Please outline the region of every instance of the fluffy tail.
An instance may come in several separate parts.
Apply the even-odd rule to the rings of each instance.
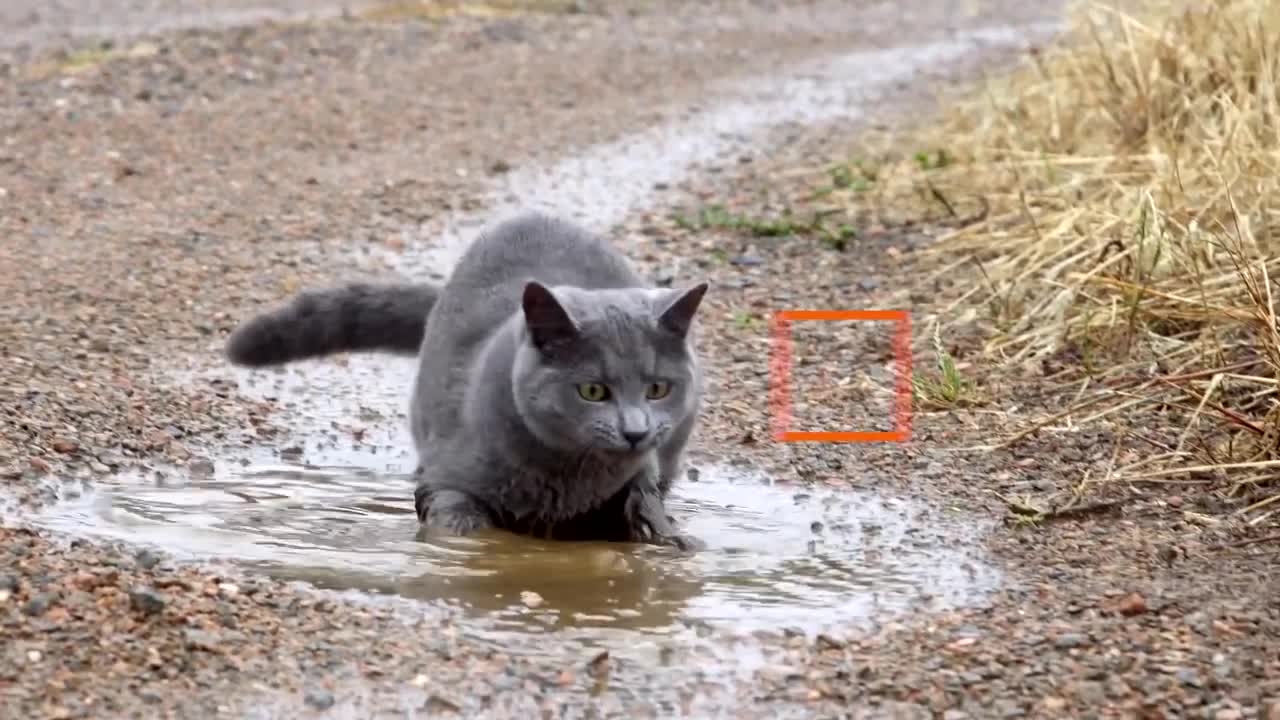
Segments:
[[[225,352],[232,363],[243,366],[260,367],[343,352],[380,351],[398,354],[416,354],[423,338],[427,318],[439,295],[439,288],[428,284],[384,284],[354,283],[339,287],[301,292],[284,306],[252,318],[238,327],[228,338]]]

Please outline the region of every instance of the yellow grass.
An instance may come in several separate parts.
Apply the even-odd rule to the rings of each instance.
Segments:
[[[1280,3],[1275,0],[1152,1],[1128,13],[1095,2],[1076,7],[1068,36],[1009,76],[989,81],[978,96],[952,103],[943,123],[915,138],[922,146],[946,151],[942,162],[924,157],[893,163],[877,171],[878,192],[923,198],[940,218],[956,218],[986,208],[948,232],[936,249],[953,267],[970,266],[981,281],[962,290],[937,315],[945,337],[949,324],[977,323],[987,329],[985,353],[994,362],[1022,370],[1050,367],[1049,382],[1062,384],[1080,411],[1053,413],[1047,426],[1105,417],[1124,431],[1126,421],[1157,408],[1178,430],[1144,440],[1160,459],[1129,475],[1119,470],[1111,481],[1132,482],[1163,476],[1210,480],[1224,492],[1269,499],[1242,504],[1242,514],[1269,511],[1280,468],[1280,334],[1276,322],[1280,250]]]

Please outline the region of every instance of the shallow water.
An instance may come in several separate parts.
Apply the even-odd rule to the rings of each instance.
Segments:
[[[680,524],[708,546],[693,553],[633,544],[545,542],[499,532],[467,538],[419,537],[410,476],[353,468],[277,464],[220,464],[206,477],[192,478],[188,472],[128,478],[50,507],[35,523],[81,536],[97,536],[156,546],[180,557],[229,560],[283,579],[304,581],[321,588],[395,595],[462,614],[480,635],[539,634],[554,631],[592,647],[623,630],[664,637],[702,627],[740,636],[762,631],[839,632],[887,613],[954,605],[993,588],[998,574],[974,556],[965,527],[934,517],[914,503],[847,491],[785,487],[732,468],[697,466],[678,486],[670,509]]]

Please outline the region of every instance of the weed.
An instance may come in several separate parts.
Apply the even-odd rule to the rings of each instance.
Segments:
[[[816,213],[808,220],[799,219],[788,210],[776,216],[768,217],[759,217],[733,213],[718,205],[710,205],[701,209],[693,216],[677,214],[673,219],[677,226],[687,230],[726,229],[745,232],[754,237],[765,238],[774,238],[800,236],[817,236],[832,248],[841,251],[847,248],[848,241],[857,235],[857,230],[845,222],[831,227],[826,222],[824,213]]]
[[[962,376],[956,365],[953,357],[946,351],[941,342],[938,325],[935,325],[933,343],[937,366],[937,378],[923,378],[917,377],[912,380],[915,397],[928,405],[941,409],[947,409],[969,404],[975,404],[976,394],[974,386]]]
[[[914,155],[914,159],[918,167],[923,171],[935,170],[945,168],[951,164],[951,157],[944,148],[933,152],[925,151],[919,151]]]

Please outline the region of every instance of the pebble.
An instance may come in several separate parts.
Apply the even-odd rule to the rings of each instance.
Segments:
[[[522,603],[531,609],[539,607],[544,603],[544,599],[538,593],[531,591],[522,591],[520,595]]]
[[[184,630],[183,634],[186,644],[189,649],[194,649],[210,651],[216,650],[218,646],[218,639],[212,633],[201,630],[188,628]]]
[[[739,255],[734,257],[730,261],[731,263],[738,266],[751,267],[760,265],[763,261],[760,257],[752,255]]]
[[[225,582],[218,585],[219,596],[226,598],[232,598],[238,595],[240,590],[238,586],[233,583]]]
[[[163,611],[166,605],[165,597],[148,587],[138,587],[129,592],[131,607],[145,615],[153,615]]]
[[[31,598],[24,607],[24,613],[30,616],[38,616],[43,614],[57,601],[57,594],[47,592],[41,593]]]
[[[1054,646],[1059,649],[1068,649],[1077,648],[1088,644],[1088,639],[1085,635],[1077,633],[1069,633],[1058,636],[1053,642]]]
[[[193,475],[202,476],[209,476],[213,474],[215,470],[214,462],[206,458],[196,458],[187,463],[187,468]]]
[[[1176,675],[1180,683],[1186,686],[1194,688],[1199,688],[1203,687],[1203,681],[1200,675],[1195,669],[1189,668],[1182,668],[1177,671]]]
[[[304,700],[307,705],[317,710],[326,710],[332,707],[335,703],[335,697],[331,691],[320,689],[312,689],[305,692]]]
[[[161,557],[149,550],[144,549],[137,552],[135,556],[135,561],[139,568],[146,570],[151,569],[159,563]]]
[[[1140,594],[1135,592],[1128,595],[1119,602],[1116,609],[1123,615],[1130,616],[1141,614],[1146,612],[1148,608],[1145,598]]]

